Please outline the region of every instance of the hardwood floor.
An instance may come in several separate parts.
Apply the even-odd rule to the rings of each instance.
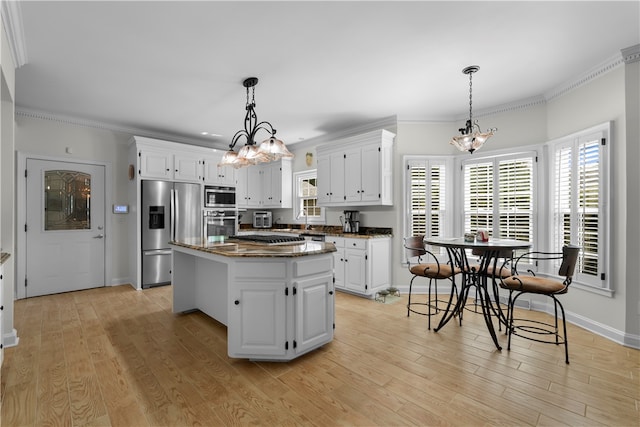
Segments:
[[[338,292],[336,299],[336,329],[334,342],[290,363],[261,363],[227,358],[225,327],[200,312],[180,315],[171,314],[171,287],[136,291],[126,285],[20,300],[15,304],[15,325],[20,337],[19,346],[5,350],[1,387],[1,426],[53,425],[80,426],[278,425],[466,425],[588,425],[639,426],[640,420],[640,351],[627,348],[569,324],[570,365],[564,364],[564,348],[513,338],[512,350],[495,351],[481,316],[466,312],[462,328],[452,322],[439,332],[427,331],[426,318],[416,315],[406,318],[405,298],[388,305]],[[523,316],[546,317],[540,313],[522,312]],[[506,346],[506,336],[500,335],[500,341]]]

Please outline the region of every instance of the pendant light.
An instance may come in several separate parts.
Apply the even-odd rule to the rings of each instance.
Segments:
[[[283,142],[275,137],[276,131],[268,121],[258,122],[255,110],[255,87],[258,82],[258,78],[254,77],[250,77],[243,81],[243,85],[246,89],[246,104],[245,108],[246,112],[244,122],[244,129],[239,130],[234,136],[229,146],[229,151],[226,152],[219,164],[221,166],[230,165],[236,168],[267,162],[278,160],[284,157],[289,158],[293,157]],[[261,130],[269,132],[272,135],[258,146],[255,141],[256,133]],[[233,148],[241,138],[245,138],[245,145],[236,153]],[[250,88],[251,90],[251,101],[249,96]]]
[[[480,148],[489,137],[493,136],[494,132],[497,131],[497,128],[492,128],[482,133],[477,121],[473,122],[472,111],[472,75],[478,71],[480,67],[476,65],[466,67],[462,71],[463,74],[469,75],[469,117],[464,128],[459,129],[460,135],[453,136],[450,143],[456,147],[461,151],[467,151],[471,153]]]

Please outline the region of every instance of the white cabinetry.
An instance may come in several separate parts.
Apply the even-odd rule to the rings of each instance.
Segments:
[[[237,171],[236,199],[238,207],[249,208],[288,208],[292,207],[292,168],[290,159],[283,159],[276,162],[255,165],[242,168]]]
[[[231,297],[234,307],[229,310],[229,323],[228,344],[229,352],[236,354],[270,356],[285,356],[288,344],[286,344],[287,298],[288,288],[283,280],[274,282],[263,282],[258,285],[254,282],[240,282],[234,284]]]
[[[392,188],[392,148],[395,134],[384,130],[380,130],[349,138],[318,147],[318,204],[324,206],[346,206],[393,205]]]
[[[334,293],[331,255],[327,254],[322,256],[304,257],[287,261],[262,261],[257,266],[255,261],[237,261],[232,274],[236,280],[232,280],[229,290],[228,323],[228,352],[230,357],[244,357],[254,359],[276,359],[289,360],[333,340],[334,316]]]
[[[335,285],[336,289],[367,296],[374,295],[377,290],[390,286],[390,274],[391,260],[390,247],[391,239],[387,237],[363,238],[352,238],[328,236],[326,240],[335,244],[337,250],[334,254],[334,265]]]
[[[139,161],[139,168],[138,173],[142,178],[173,179],[173,154],[171,153],[160,150],[143,148],[138,151]]]
[[[234,186],[236,181],[234,168],[228,167],[218,167],[225,151],[159,140],[136,136],[131,139],[137,151],[138,161],[138,174],[140,179],[155,179],[199,183],[226,186]]]
[[[175,181],[200,182],[203,176],[202,165],[202,157],[196,154],[175,154],[173,159],[174,169],[174,173],[173,177]]]
[[[230,166],[218,166],[222,159],[224,153],[220,152],[213,155],[206,156],[202,161],[203,167],[204,183],[207,184],[223,186],[235,186],[236,182],[235,169]]]

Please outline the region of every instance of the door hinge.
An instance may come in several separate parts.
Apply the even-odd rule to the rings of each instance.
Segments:
[[[285,296],[288,296],[289,294],[288,287],[285,287]]]
[[[605,273],[601,273],[600,277],[602,281],[604,281],[606,276],[605,277]]]
[[[24,177],[27,178],[28,174],[27,168],[26,170],[25,168]]]
[[[27,279],[25,276],[24,286],[27,287],[28,284]]]
[[[604,145],[602,146],[606,145],[606,138],[602,138],[601,141],[601,145]]]
[[[292,290],[293,295],[296,295],[297,293],[297,288],[295,287],[293,287]]]
[[[381,152],[381,147],[378,147],[378,152]]]
[[[25,222],[24,231],[27,232],[27,225]]]
[[[365,260],[368,260],[368,255],[365,254]]]
[[[333,328],[335,331],[336,326],[334,322],[333,324]]]
[[[335,285],[335,275],[333,278],[333,282]]]
[[[368,290],[368,285],[365,284],[365,290]]]
[[[285,350],[288,350],[289,346],[288,341],[286,341],[285,344]]]
[[[141,157],[141,150],[138,154],[139,157]]]
[[[294,349],[297,348],[297,343],[294,339],[293,343],[293,347]]]
[[[535,163],[539,162],[538,161],[538,156],[535,156]]]

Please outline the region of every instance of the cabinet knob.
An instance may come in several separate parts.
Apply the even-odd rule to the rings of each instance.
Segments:
[[[0,311],[4,309],[4,307],[2,304],[0,307]]]
[[[235,305],[239,305],[240,301],[239,303],[239,300],[235,300],[234,303]]]
[[[329,291],[329,295],[333,295],[333,291]]]

